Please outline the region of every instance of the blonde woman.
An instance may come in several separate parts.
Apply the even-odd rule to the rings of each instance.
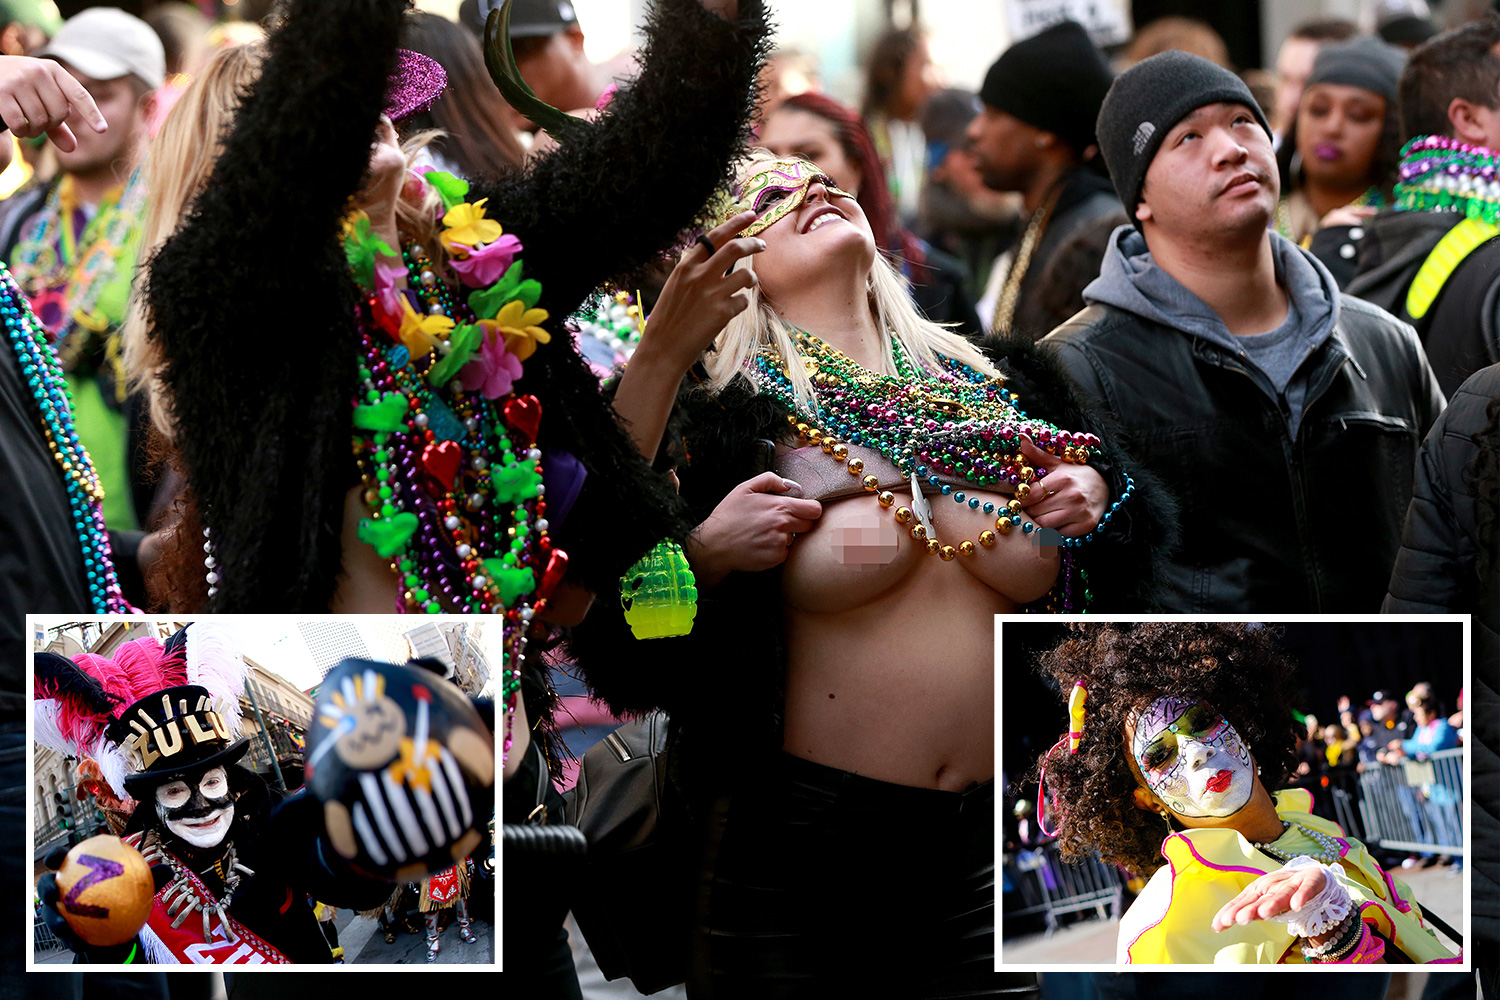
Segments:
[[[1030,348],[1000,341],[981,349],[920,317],[855,201],[809,163],[755,155],[739,172],[735,214],[684,255],[617,390],[616,407],[643,449],[654,452],[679,378],[712,345],[679,402],[675,455],[683,493],[701,522],[687,549],[703,581],[694,631],[683,639],[631,644],[598,606],[572,643],[596,690],[620,710],[666,708],[674,718],[676,778],[698,820],[704,877],[691,982],[705,996],[779,996],[826,975],[877,977],[890,996],[985,995],[1008,984],[993,977],[993,616],[1030,606],[1072,610],[1129,603],[1149,582],[1149,548],[1166,516],[1145,510],[1139,473],[1126,469],[1056,372]]]

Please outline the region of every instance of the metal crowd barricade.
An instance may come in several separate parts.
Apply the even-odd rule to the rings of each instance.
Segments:
[[[1046,923],[1048,938],[1060,927],[1059,917],[1064,914],[1094,909],[1100,918],[1109,917],[1119,898],[1120,874],[1116,867],[1103,863],[1095,854],[1082,864],[1063,861],[1055,843],[1048,843],[1038,848],[1019,852],[1010,863],[1011,873],[1022,903],[1020,907],[1006,907],[1003,916],[1008,919],[1041,912]]]
[[[64,950],[66,948],[53,933],[38,912],[34,918],[34,954],[38,956]]]
[[[1419,759],[1406,758],[1398,765],[1369,765],[1360,776],[1360,812],[1368,844],[1392,850],[1464,856],[1462,809],[1465,793],[1463,779],[1463,748],[1435,752]]]

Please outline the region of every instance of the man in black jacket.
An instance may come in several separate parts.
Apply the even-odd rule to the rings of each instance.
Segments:
[[[1092,278],[1104,234],[1126,219],[1106,177],[1098,171],[1094,120],[1112,77],[1104,58],[1080,24],[1066,20],[1012,46],[991,67],[979,92],[984,107],[968,126],[967,135],[986,186],[999,191],[1020,192],[1028,222],[1018,245],[997,258],[977,309],[987,332],[1019,332],[1035,340],[1045,335],[1053,324],[1042,293],[1051,283],[1071,281],[1074,292]],[[1095,235],[1092,257],[1051,273],[1064,248]]]
[[[1494,210],[1500,195],[1495,168],[1500,165],[1500,17],[1490,17],[1436,37],[1413,53],[1399,81],[1402,136],[1407,143],[1394,205],[1371,220],[1359,245],[1358,272],[1345,291],[1384,308],[1415,327],[1444,393],[1451,395],[1472,372],[1500,361],[1500,224]],[[1441,148],[1465,143],[1469,150]]]
[[[1163,479],[1182,499],[1181,543],[1166,569],[1164,611],[1375,611],[1397,551],[1418,444],[1445,402],[1413,332],[1377,308],[1340,296],[1330,275],[1310,255],[1266,229],[1279,195],[1269,127],[1247,87],[1234,75],[1198,57],[1170,51],[1141,62],[1115,80],[1097,122],[1101,148],[1134,225],[1114,231],[1100,277],[1085,291],[1086,309],[1046,338],[1077,381],[1117,417],[1132,456]]]

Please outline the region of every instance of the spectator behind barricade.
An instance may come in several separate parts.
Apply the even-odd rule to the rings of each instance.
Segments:
[[[922,183],[926,172],[925,140],[916,119],[925,102],[940,86],[938,73],[932,61],[925,32],[917,26],[890,30],[876,42],[870,56],[861,113],[873,139],[884,170],[892,201],[902,225],[913,226],[919,215]]]
[[[1095,125],[1112,76],[1103,56],[1080,24],[1066,20],[1012,46],[989,69],[980,92],[984,107],[966,130],[985,182],[992,190],[1021,193],[1027,225],[1018,245],[995,260],[978,310],[987,331],[1010,331],[1039,340],[1055,325],[1039,306],[1039,288],[1055,280],[1048,270],[1059,248],[1084,231],[1108,232],[1128,221],[1098,157]],[[1099,271],[1079,268],[1086,285]]]
[[[1324,753],[1328,768],[1351,766],[1357,762],[1358,729],[1354,730],[1352,734],[1340,725],[1330,723],[1323,728]]]
[[[1221,36],[1207,23],[1194,17],[1166,16],[1152,21],[1138,30],[1119,57],[1119,69],[1123,70],[1153,55],[1166,51],[1177,50],[1197,55],[1230,70],[1235,69],[1230,60],[1227,46]]]
[[[55,59],[88,89],[109,125],[105,134],[79,130],[75,150],[54,150],[60,172],[50,182],[20,194],[0,233],[0,253],[45,329],[67,377],[80,438],[93,459],[104,493],[104,517],[111,528],[134,529],[145,515],[151,496],[144,445],[145,416],[128,397],[119,361],[118,331],[125,314],[134,274],[145,190],[135,169],[154,110],[154,91],[162,85],[165,71],[162,45],[148,24],[115,8],[90,8],[68,20],[39,55]]]
[[[1351,700],[1346,696],[1341,696],[1338,702],[1341,723],[1355,741],[1359,769],[1363,771],[1366,766],[1378,763],[1378,753],[1382,746],[1375,734],[1374,721],[1368,707],[1361,709],[1357,716],[1353,713]]]
[[[1500,361],[1500,324],[1494,304],[1500,293],[1500,203],[1493,181],[1500,166],[1500,17],[1492,16],[1436,37],[1412,53],[1398,83],[1404,154],[1393,204],[1371,219],[1359,247],[1357,272],[1346,291],[1382,307],[1415,327],[1444,393],[1451,395],[1472,372]]]
[[[1320,774],[1324,771],[1325,747],[1322,736],[1322,728],[1316,716],[1310,713],[1302,719],[1302,728],[1298,735],[1297,746],[1297,755],[1300,760],[1295,773],[1299,776],[1306,776]]]
[[[458,24],[432,13],[416,12],[407,16],[402,35],[402,46],[432,59],[447,71],[447,87],[429,110],[417,112],[402,121],[399,133],[403,142],[419,132],[435,129],[443,132],[426,147],[438,168],[464,178],[496,178],[521,166],[526,154],[509,119],[501,110],[506,104],[486,70],[481,48],[472,35]]]
[[[910,284],[913,299],[925,317],[936,323],[956,323],[958,332],[974,335],[980,332],[978,317],[964,287],[966,273],[960,261],[926,244],[903,225],[893,209],[880,160],[870,134],[854,110],[820,93],[806,93],[788,98],[765,120],[760,143],[778,156],[805,158],[827,173],[839,188],[853,193],[872,229],[878,250],[892,259]]]
[[[961,261],[970,272],[965,288],[972,302],[979,300],[995,258],[1017,239],[1021,198],[1017,193],[993,191],[985,183],[965,132],[982,107],[975,93],[959,89],[945,89],[930,97],[920,118],[927,145],[927,176],[922,195],[919,236]]]
[[[816,56],[795,48],[783,48],[776,51],[768,58],[760,76],[761,96],[756,131],[758,135],[766,120],[787,98],[805,93],[815,93],[823,90]]]
[[[1269,108],[1274,140],[1279,147],[1296,116],[1304,86],[1311,73],[1319,50],[1327,43],[1347,41],[1358,34],[1358,27],[1350,21],[1334,19],[1307,21],[1290,33],[1280,47],[1275,66],[1277,80],[1274,101]]]
[[[1373,693],[1370,703],[1370,708],[1377,738],[1381,739],[1382,748],[1394,739],[1398,740],[1408,738],[1415,728],[1410,713],[1405,711],[1394,693],[1387,689],[1381,689]]]
[[[1430,687],[1424,688],[1418,686],[1408,693],[1406,702],[1414,718],[1415,726],[1411,736],[1403,739],[1392,739],[1387,744],[1386,762],[1397,762],[1402,756],[1413,757],[1423,756],[1459,746],[1457,733],[1444,717],[1438,714],[1437,700]]]
[[[1397,104],[1397,83],[1406,58],[1402,51],[1373,38],[1362,38],[1326,46],[1319,52],[1293,124],[1277,155],[1283,193],[1275,218],[1275,228],[1283,236],[1308,249],[1327,267],[1342,289],[1357,273],[1357,245],[1364,235],[1366,222],[1382,207],[1390,203],[1400,157],[1401,136]]]

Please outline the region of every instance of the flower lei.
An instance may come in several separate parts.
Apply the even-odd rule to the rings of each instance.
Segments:
[[[81,547],[93,613],[126,613],[134,611],[123,596],[112,562],[110,544],[100,504],[104,495],[89,456],[81,444],[73,421],[71,398],[62,369],[46,340],[45,332],[4,265],[0,262],[0,316],[22,376],[36,403],[46,444],[66,477],[66,489],[73,520],[73,529]]]
[[[1452,212],[1492,225],[1500,224],[1500,158],[1500,154],[1486,148],[1441,136],[1430,135],[1413,138],[1402,148],[1398,182],[1395,186],[1396,208],[1403,211],[1429,211]]]
[[[1019,449],[1023,435],[1040,449],[1071,463],[1086,464],[1101,440],[1092,433],[1067,431],[1028,415],[1018,406],[1019,396],[1005,389],[1003,377],[994,379],[950,358],[939,358],[945,369],[934,374],[912,362],[896,340],[891,342],[896,376],[872,373],[820,339],[798,330],[793,339],[815,389],[811,409],[797,398],[780,355],[764,347],[753,362],[760,387],[793,411],[788,419],[801,442],[815,445],[845,466],[925,551],[945,561],[976,556],[979,548],[993,548],[999,535],[1043,530],[1022,516],[1023,502],[1042,481],[1047,470],[1030,466]],[[1072,539],[1053,532],[1050,542],[1064,546],[1064,573],[1046,610],[1081,610],[1092,598],[1084,571],[1074,565],[1073,550],[1098,536],[1134,491],[1128,476],[1125,491],[1088,535]],[[937,537],[930,510],[921,490],[922,480],[953,501],[997,518],[993,529],[982,530],[977,540],[944,545]],[[849,456],[849,443],[876,450],[912,482],[911,506],[899,505],[895,494],[866,472],[862,460]],[[961,478],[978,486],[1009,488],[1015,497],[1000,504],[969,496],[942,480],[944,476]],[[1074,600],[1075,576],[1081,599]]]
[[[549,314],[536,306],[542,290],[538,282],[524,278],[520,240],[485,215],[485,201],[467,202],[468,182],[435,170],[424,176],[446,207],[439,239],[448,259],[437,264],[415,243],[402,247],[403,268],[381,261],[397,254],[373,232],[368,218],[357,212],[345,231],[345,255],[366,297],[357,310],[362,335],[358,393],[353,401],[354,447],[371,516],[360,521],[357,536],[388,561],[401,583],[398,612],[503,613],[502,695],[507,711],[504,751],[508,760],[529,624],[565,571],[567,558],[549,539],[540,450],[535,445],[542,410],[536,397],[513,392],[524,361],[552,338],[541,326]],[[409,279],[406,291],[394,286],[402,275]]]

